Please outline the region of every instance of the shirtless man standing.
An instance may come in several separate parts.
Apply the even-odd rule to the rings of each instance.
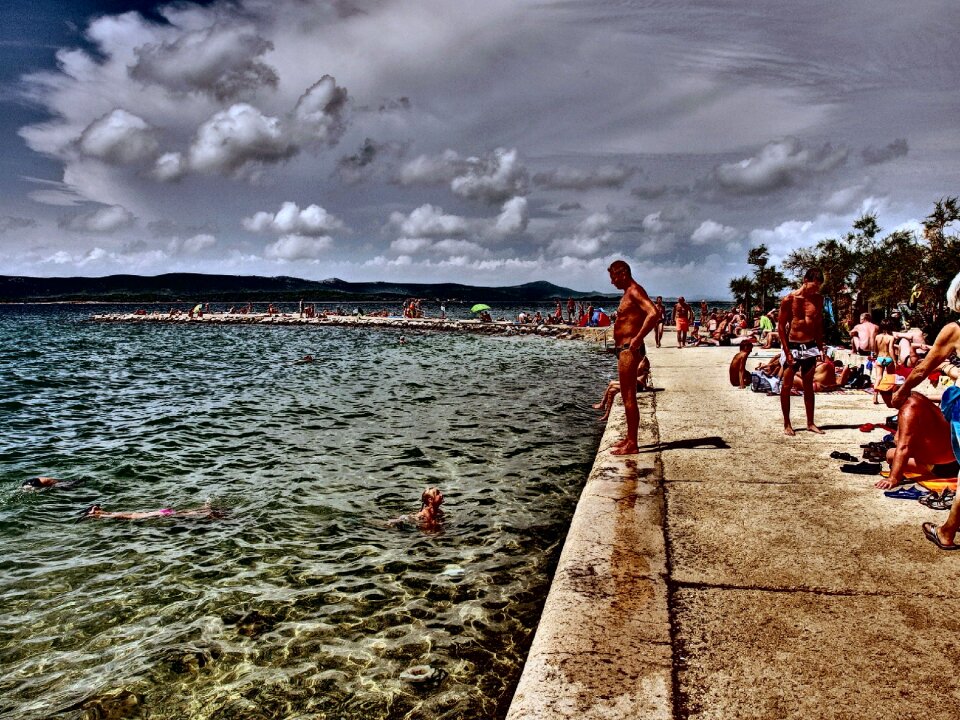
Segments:
[[[673,311],[673,319],[676,327],[678,348],[685,347],[692,314],[692,308],[686,303],[685,298],[681,296],[675,305]]]
[[[657,348],[661,348],[661,343],[664,330],[666,309],[663,304],[662,296],[657,296],[655,303],[654,303],[658,313],[658,319],[654,329],[655,337],[655,343]]]
[[[877,352],[876,338],[879,328],[877,325],[872,322],[868,313],[863,313],[860,317],[860,323],[855,326],[850,330],[851,344],[853,352],[863,355],[868,355],[873,352]]]
[[[657,309],[643,288],[633,279],[629,264],[617,259],[608,269],[612,285],[624,293],[618,308],[614,328],[614,337],[618,359],[618,373],[627,423],[627,436],[615,445],[611,452],[615,455],[636,454],[638,450],[639,413],[636,382],[638,366],[642,357],[646,355],[644,338],[655,326],[658,320]]]
[[[824,433],[814,422],[815,398],[813,384],[817,361],[825,359],[825,352],[823,336],[823,296],[819,293],[823,282],[823,273],[817,268],[811,268],[805,274],[802,286],[785,297],[781,303],[778,324],[778,331],[782,344],[781,359],[784,369],[780,394],[780,399],[784,425],[784,433],[789,436],[796,435],[790,420],[790,401],[794,375],[799,370],[801,374],[805,410],[808,430],[818,434]]]

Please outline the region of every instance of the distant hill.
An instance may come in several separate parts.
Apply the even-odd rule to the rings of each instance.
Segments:
[[[0,276],[0,302],[92,302],[214,302],[317,301],[394,300],[409,297],[477,302],[530,302],[572,297],[578,299],[609,296],[596,293],[583,293],[541,281],[506,287],[487,287],[448,283],[348,282],[337,278],[315,281],[285,276],[273,277],[171,273],[157,276],[115,275],[96,278],[84,277],[45,278],[12,276]]]

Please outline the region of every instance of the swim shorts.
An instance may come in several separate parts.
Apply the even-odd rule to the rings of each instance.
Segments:
[[[631,344],[627,343],[622,346],[616,347],[614,352],[619,356],[620,352],[626,351],[630,349],[630,345]],[[641,343],[640,349],[637,353],[638,357],[643,357],[646,355],[645,344]]]
[[[795,343],[791,345],[791,354],[795,366],[802,374],[807,372],[815,367],[821,354],[820,350],[817,344],[811,341],[804,343]],[[786,361],[785,352],[781,350],[780,358],[781,364],[785,365]]]
[[[689,319],[679,318],[677,320],[677,328],[678,332],[685,332],[689,330]]]
[[[953,462],[942,464],[935,464],[931,466],[931,472],[935,477],[945,479],[956,478],[960,469],[960,463],[953,461]]]

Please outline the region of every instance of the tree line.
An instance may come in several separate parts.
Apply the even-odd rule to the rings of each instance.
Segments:
[[[956,197],[947,197],[936,201],[932,212],[923,220],[921,232],[898,230],[884,234],[875,214],[864,214],[855,221],[851,230],[842,237],[819,240],[814,246],[793,251],[783,260],[781,268],[770,264],[768,248],[763,244],[748,251],[747,261],[754,269],[752,274],[731,279],[729,286],[734,299],[753,313],[757,308],[763,314],[778,305],[780,292],[791,285],[799,285],[806,269],[819,266],[825,277],[822,293],[832,300],[836,325],[828,324],[828,340],[837,342],[841,330],[849,330],[864,312],[887,318],[896,309],[909,325],[920,327],[931,338],[950,320],[944,297],[950,283],[960,270],[960,238],[950,226],[960,220],[960,206]]]

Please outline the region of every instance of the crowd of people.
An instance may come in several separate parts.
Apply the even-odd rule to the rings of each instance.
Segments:
[[[806,271],[801,286],[786,295],[776,310],[758,314],[758,324],[748,329],[742,307],[721,314],[701,302],[699,318],[682,296],[671,311],[677,331],[677,349],[702,344],[701,331],[712,340],[739,338],[738,351],[729,364],[729,383],[739,389],[749,388],[779,397],[785,436],[796,435],[791,416],[791,397],[802,394],[806,431],[823,434],[815,419],[815,394],[843,389],[869,387],[875,399],[898,411],[884,425],[891,433],[880,442],[864,445],[864,459],[888,462],[889,470],[881,473],[881,462],[863,462],[842,467],[846,471],[881,475],[874,485],[894,497],[915,497],[951,512],[944,524],[924,523],[923,535],[941,550],[960,550],[960,503],[953,502],[960,473],[960,330],[960,319],[946,324],[931,345],[920,328],[903,324],[897,311],[875,323],[867,312],[850,330],[850,350],[864,361],[859,365],[829,358],[824,336],[823,274],[817,267]],[[635,280],[627,263],[617,260],[608,268],[612,284],[624,293],[614,317],[614,342],[619,379],[609,383],[602,398],[593,407],[604,411],[602,419],[607,419],[616,394],[621,394],[627,427],[625,436],[610,448],[614,456],[638,453],[639,408],[636,394],[649,388],[650,364],[643,341],[651,331],[657,347],[661,347],[667,314],[661,295],[654,302]],[[939,493],[899,487],[921,478],[947,482],[949,488]],[[926,379],[939,387],[942,375],[951,380],[938,399],[911,391]],[[780,348],[780,354],[750,370],[747,365],[755,347]],[[947,307],[960,314],[960,274],[955,276],[947,293]],[[835,452],[835,456],[857,461],[857,457]]]

